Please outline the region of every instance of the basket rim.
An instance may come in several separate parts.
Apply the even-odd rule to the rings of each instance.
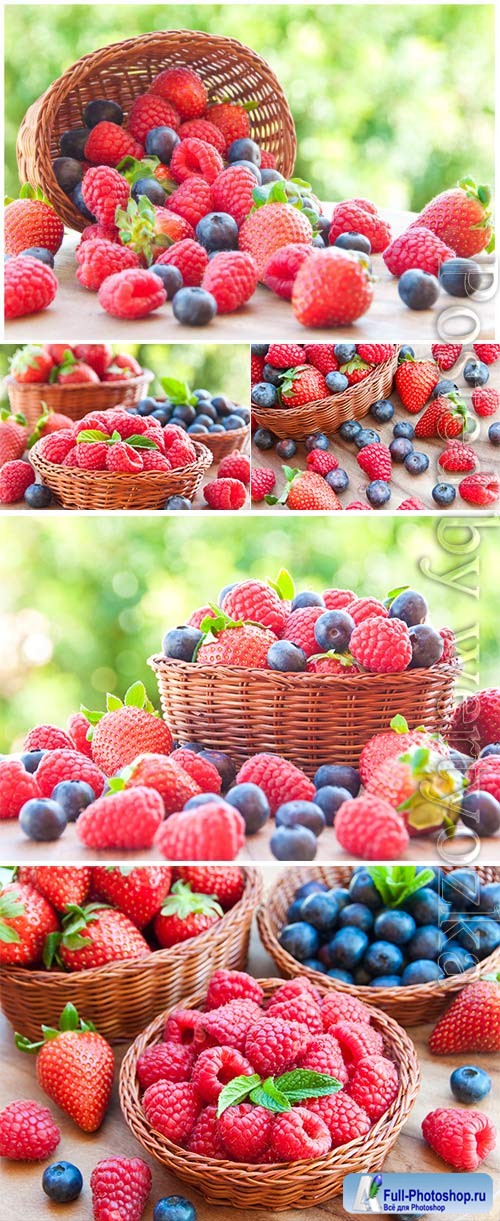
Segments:
[[[279,418],[279,422],[287,420],[298,423],[312,410],[323,409],[331,405],[341,407],[350,400],[349,396],[363,387],[367,387],[382,373],[388,372],[397,363],[401,346],[399,343],[391,357],[375,366],[363,381],[350,386],[339,394],[327,396],[321,399],[313,400],[299,406],[284,406],[262,407],[252,404],[251,410],[255,415],[259,415]]]
[[[154,970],[172,964],[176,965],[180,959],[188,959],[191,955],[194,947],[198,952],[206,943],[207,949],[217,940],[225,937],[229,925],[239,919],[244,909],[250,906],[256,910],[261,898],[263,884],[262,877],[258,869],[252,866],[240,866],[245,879],[245,887],[242,895],[234,907],[225,912],[216,926],[212,926],[193,937],[168,948],[155,950],[149,955],[109,963],[77,972],[45,970],[32,970],[25,966],[0,965],[0,985],[4,977],[17,983],[29,983],[39,987],[48,983],[56,985],[62,981],[72,980],[76,984],[97,985],[106,977],[124,977],[138,970]]]
[[[297,673],[282,673],[265,669],[220,665],[205,665],[168,658],[161,654],[153,654],[147,659],[147,663],[154,672],[169,667],[187,675],[192,674],[210,677],[217,674],[222,680],[226,677],[230,680],[236,678],[242,680],[263,678],[268,684],[272,682],[281,687],[288,687],[298,682],[314,688],[328,687],[348,692],[359,683],[366,685],[367,681],[381,687],[388,681],[411,678],[415,679],[428,675],[447,677],[455,676],[460,667],[449,663],[438,663],[432,667],[415,669],[392,673],[372,673],[367,671],[356,673],[346,678],[342,676],[329,674]]]
[[[420,1086],[421,1075],[418,1057],[413,1041],[404,1028],[393,1018],[373,1005],[372,1012],[376,1026],[382,1028],[384,1043],[389,1045],[389,1037],[385,1037],[388,1028],[403,1046],[404,1050],[396,1063],[406,1063],[409,1070],[409,1086],[403,1095],[401,1080],[396,1097],[381,1117],[373,1124],[368,1133],[332,1150],[321,1158],[286,1163],[282,1162],[258,1164],[227,1161],[193,1153],[151,1129],[164,1145],[166,1153],[185,1160],[193,1169],[202,1172],[203,1166],[223,1174],[234,1173],[239,1179],[251,1172],[270,1179],[270,1187],[280,1171],[282,1177],[299,1169],[306,1173],[311,1169],[329,1171],[339,1152],[345,1158],[346,1149],[355,1154],[364,1148],[368,1138],[377,1138],[392,1126],[395,1113],[401,1111],[396,1121],[397,1135],[403,1123],[411,1112]],[[166,1017],[179,1006],[174,1006],[156,1017],[132,1043],[124,1056],[119,1073],[119,1097],[122,1113],[128,1126],[138,1141],[143,1144],[129,1119],[129,1114],[135,1106],[135,1098],[131,1100],[128,1093],[126,1077],[131,1066],[135,1082],[136,1048],[138,1044],[155,1045],[158,1041],[154,1036],[162,1030]],[[273,992],[287,981],[276,977],[256,977],[256,982],[260,984],[267,997],[267,991]],[[206,989],[182,999],[182,1008],[198,1008],[206,997]],[[158,1160],[157,1155],[148,1148],[148,1152]],[[331,989],[324,988],[327,996]]]
[[[22,392],[27,391],[48,391],[49,393],[55,389],[66,392],[95,392],[110,388],[111,386],[119,388],[137,385],[141,381],[147,376],[151,382],[155,375],[151,370],[144,368],[141,373],[129,378],[115,379],[111,382],[98,381],[98,383],[88,382],[65,385],[58,383],[20,383],[10,374],[5,375],[4,384],[8,386],[13,386]]]
[[[208,447],[197,441],[192,441],[197,451],[197,460],[183,467],[160,471],[140,471],[133,474],[105,470],[99,471],[94,471],[76,467],[67,467],[51,462],[37,452],[44,438],[40,438],[30,451],[30,460],[36,459],[33,464],[37,470],[37,461],[40,469],[49,468],[49,473],[55,475],[60,472],[67,477],[83,484],[89,484],[97,486],[105,481],[110,482],[117,488],[121,487],[124,483],[128,486],[132,477],[134,482],[159,484],[182,472],[187,475],[208,469],[211,464],[212,455]]]
[[[264,946],[279,967],[281,962],[275,960],[271,947],[275,946],[280,956],[294,971],[306,976],[318,987],[321,982],[328,991],[339,991],[356,997],[374,1009],[372,997],[375,990],[368,985],[351,984],[341,980],[330,978],[299,962],[287,951],[282,948],[272,926],[270,916],[270,904],[288,873],[285,869],[279,875],[266,899],[262,901],[256,913],[259,935]],[[443,979],[402,987],[377,988],[376,993],[380,1002],[397,1001],[401,1002],[406,998],[408,1003],[414,998],[420,1001],[437,996],[447,996],[451,993],[459,991],[469,983],[476,982],[483,976],[485,970],[500,969],[500,945],[486,958],[466,971]],[[323,866],[305,866],[297,870],[297,876],[313,875],[325,870],[345,871],[353,866],[332,864]],[[451,872],[458,866],[450,865],[441,865],[442,872]],[[500,866],[488,866],[496,869],[500,880]],[[478,870],[487,866],[476,866]]]

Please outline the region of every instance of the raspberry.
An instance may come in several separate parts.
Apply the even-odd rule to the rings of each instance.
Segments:
[[[462,352],[463,348],[463,344],[454,344],[436,343],[431,346],[432,355],[439,367],[443,371],[448,371],[454,367]]]
[[[274,1019],[281,1018],[287,1021],[301,1023],[307,1027],[311,1034],[319,1035],[322,1031],[322,1024],[319,1005],[305,992],[295,997],[281,1000],[274,1000],[267,1009],[268,1015]]]
[[[75,444],[68,452],[63,460],[62,465],[75,468],[78,466],[78,449]]]
[[[306,1050],[311,1042],[312,1036],[308,1027],[295,1021],[273,1016],[263,1016],[254,1021],[248,1032],[245,1045],[245,1052],[256,1072],[264,1078],[282,1073],[292,1068],[301,1052]]]
[[[496,1146],[496,1131],[490,1119],[480,1111],[451,1107],[437,1109],[427,1114],[422,1123],[422,1131],[424,1138],[430,1146],[441,1158],[455,1169],[461,1171],[475,1171]]]
[[[246,485],[250,483],[250,460],[247,454],[235,450],[223,458],[219,465],[218,472],[218,477],[226,477],[235,478]]]
[[[307,454],[306,465],[308,470],[312,470],[323,476],[338,468],[338,460],[334,455],[324,451],[318,450],[314,450]]]
[[[96,764],[75,750],[60,748],[53,750],[42,758],[36,773],[36,778],[41,796],[50,797],[55,785],[64,780],[79,780],[89,784],[98,798],[101,794],[104,787],[105,777]]]
[[[489,365],[495,363],[500,357],[500,344],[490,343],[474,343],[473,348],[476,354],[481,361]]]
[[[256,184],[255,177],[251,170],[243,166],[231,165],[220,173],[215,180],[212,187],[213,206],[216,210],[231,215],[238,225],[241,225],[253,207],[253,194]]]
[[[500,479],[493,473],[477,472],[462,479],[458,486],[459,495],[468,503],[482,507],[488,506],[497,503],[500,497]]]
[[[202,282],[202,287],[208,292],[212,294],[216,301],[218,314],[230,313],[235,311],[248,302],[255,292],[257,285],[257,270],[252,256],[241,251],[223,251],[214,255],[207,265]]]
[[[312,246],[291,242],[275,251],[268,260],[265,267],[264,281],[267,287],[277,295],[287,300],[291,300],[295,279],[303,263],[312,253]],[[337,362],[332,368],[338,368]],[[316,363],[310,359],[311,364]]]
[[[366,475],[367,474],[370,480],[379,479],[386,481],[390,480],[392,473],[392,461],[390,449],[384,444],[379,442],[377,443],[369,444],[359,451],[357,455],[357,462]]]
[[[479,417],[487,417],[495,415],[498,411],[500,407],[500,393],[496,388],[484,386],[474,388],[471,396],[473,409]]]
[[[52,269],[38,259],[25,255],[20,255],[7,261],[4,268],[4,307],[5,319],[8,320],[38,312],[47,308],[55,298],[58,287],[58,281]]]
[[[280,805],[291,800],[313,801],[315,791],[314,786],[302,770],[282,757],[266,753],[258,753],[246,761],[240,769],[236,778],[236,783],[253,783],[261,787],[269,802],[272,814],[274,814]]]
[[[261,581],[249,579],[235,585],[225,596],[222,601],[222,609],[226,615],[235,620],[249,620],[273,631],[276,636],[280,636],[285,624],[287,615],[286,606],[273,588]]]
[[[345,1085],[348,1080],[348,1073],[343,1058],[339,1042],[333,1035],[323,1034],[313,1041],[309,1048],[299,1059],[300,1067],[316,1072],[332,1076]]]
[[[398,812],[387,802],[370,794],[344,802],[337,813],[335,820],[335,833],[342,848],[351,855],[369,860],[387,860],[400,858],[408,846],[409,836],[403,820]]]
[[[120,239],[118,229],[114,226],[109,228],[97,223],[98,224],[90,224],[81,232],[79,247],[83,243],[94,240],[98,238],[112,242],[119,243]]]
[[[105,228],[114,228],[116,207],[126,208],[130,193],[129,183],[115,169],[107,166],[98,166],[87,171],[82,182],[82,196],[88,209]]]
[[[493,687],[474,694],[463,700],[455,710],[447,737],[450,747],[476,755],[488,744],[500,742],[500,689]]]
[[[254,502],[258,503],[263,501],[266,495],[270,493],[274,487],[276,481],[274,472],[270,469],[266,468],[256,468],[252,463],[251,484],[251,497]]]
[[[190,1081],[195,1061],[195,1055],[189,1046],[184,1046],[180,1043],[164,1042],[148,1048],[138,1057],[136,1068],[137,1075],[141,1089],[145,1090],[151,1085],[165,1078],[176,1083]]]
[[[475,469],[478,460],[476,452],[471,446],[459,441],[451,441],[447,443],[446,449],[438,456],[438,464],[443,470],[452,472],[463,471],[471,471]]]
[[[218,478],[204,485],[203,492],[204,498],[211,509],[218,510],[238,510],[244,506],[246,499],[246,492],[245,485],[236,479],[228,478]]]
[[[241,1103],[236,1106],[229,1106],[222,1114],[219,1121],[221,1138],[227,1151],[235,1161],[255,1163],[259,1161],[269,1148],[273,1126],[273,1115],[267,1108],[247,1103]]]
[[[175,179],[180,183],[193,175],[198,175],[211,185],[224,168],[224,164],[220,154],[213,145],[195,138],[188,138],[180,142],[174,149],[170,163],[170,171]]]
[[[151,1189],[152,1182],[151,1171],[145,1162],[140,1158],[111,1157],[98,1163],[93,1170],[90,1179],[94,1221],[140,1221]]]
[[[378,365],[390,359],[395,354],[395,345],[391,344],[368,344],[362,343],[357,345],[357,352],[361,360],[365,361],[372,365]]]
[[[181,140],[189,138],[196,138],[212,145],[222,155],[225,150],[225,141],[223,135],[216,126],[205,119],[200,118],[186,121],[180,127],[178,131]]]
[[[330,610],[347,608],[351,602],[355,599],[354,591],[337,589],[323,591],[323,599],[325,603],[325,607]]]
[[[210,1010],[223,1006],[232,1000],[243,999],[249,999],[259,1006],[263,1003],[264,994],[258,982],[251,976],[243,972],[224,969],[220,969],[211,976],[206,998],[206,1009]]]
[[[43,456],[45,460],[50,461],[57,464],[61,464],[66,456],[74,446],[75,440],[73,432],[69,430],[63,429],[40,439],[38,453]]]
[[[254,1073],[252,1066],[238,1050],[231,1047],[221,1046],[206,1049],[200,1053],[193,1071],[192,1084],[198,1096],[204,1104],[211,1104],[216,1103],[223,1089],[235,1076],[250,1076]]]
[[[178,1009],[171,1012],[168,1017],[164,1029],[164,1042],[179,1044],[189,1047],[196,1043],[197,1050],[202,1047],[207,1040],[202,1028],[202,1021],[203,1015],[199,1010]]]
[[[185,219],[194,229],[198,223],[213,208],[212,187],[201,177],[192,176],[178,186],[173,195],[169,197],[168,202],[169,211],[179,215]]]
[[[396,1066],[389,1060],[383,1056],[370,1054],[357,1061],[354,1073],[348,1088],[349,1094],[368,1115],[373,1120],[378,1120],[396,1098],[399,1090],[399,1080]]]
[[[243,106],[230,103],[217,103],[207,108],[206,118],[220,129],[225,139],[225,151],[237,139],[250,136],[250,123],[248,114]]]
[[[136,451],[133,447],[124,442],[117,442],[108,449],[107,455],[106,466],[107,470],[119,473],[135,473],[143,470],[143,464],[142,455]]]
[[[195,609],[187,620],[187,625],[197,628],[200,628],[203,621],[207,618],[216,618],[211,607],[208,605]]]
[[[147,1120],[155,1130],[175,1144],[184,1144],[190,1135],[201,1109],[201,1104],[192,1085],[185,1082],[173,1082],[164,1078],[147,1088],[142,1103]]]
[[[467,775],[470,785],[473,790],[478,790],[485,791],[493,795],[500,802],[500,759],[495,755],[480,757],[469,769]]]
[[[366,504],[360,501],[354,501],[345,506],[345,510],[364,511],[373,511],[372,506]]]
[[[272,255],[279,249],[292,243],[302,243],[311,247],[312,237],[312,228],[307,217],[292,205],[283,203],[270,203],[250,213],[241,226],[239,234],[239,248],[251,254],[255,260],[259,280],[264,281],[268,263]]]
[[[372,1026],[365,1022],[361,1022],[359,1026],[348,1020],[342,1020],[330,1026],[330,1031],[339,1044],[345,1065],[350,1071],[363,1057],[383,1054],[383,1038]]]
[[[139,267],[139,258],[133,250],[106,240],[97,238],[93,241],[84,243],[77,248],[75,256],[78,267],[76,274],[79,281],[84,287],[92,291],[98,291],[105,279],[126,269]]]
[[[281,369],[289,369],[305,364],[305,354],[302,345],[291,343],[274,343],[269,345],[266,358],[266,362],[276,368]]]
[[[308,362],[321,372],[325,376],[330,372],[339,370],[339,363],[334,354],[334,349],[332,344],[305,344],[305,352]]]
[[[26,1161],[44,1160],[53,1154],[61,1138],[61,1133],[54,1120],[49,1109],[32,1100],[16,1100],[7,1105],[0,1113],[0,1156],[13,1160]]]
[[[261,148],[261,159],[260,168],[277,168],[276,158],[273,153],[265,149]]]
[[[419,269],[437,277],[441,265],[448,259],[455,257],[455,252],[430,230],[423,226],[415,226],[398,235],[383,252],[384,261],[391,274],[398,277],[402,275],[406,270]]]
[[[197,118],[204,115],[207,106],[208,98],[207,90],[201,77],[191,68],[175,66],[161,71],[152,83],[151,92],[159,95],[174,105],[183,121]]]
[[[99,471],[106,469],[107,456],[108,450],[105,442],[79,442],[77,446],[76,461],[76,465],[82,469]]]
[[[113,316],[119,318],[134,319],[146,316],[166,302],[166,292],[158,276],[147,270],[129,268],[106,277],[99,290],[99,301],[104,310]]]
[[[243,846],[245,838],[245,823],[239,812],[222,802],[210,801],[206,805],[185,811],[172,814],[159,829],[155,837],[155,845],[166,859],[174,862],[193,861],[234,860]]]
[[[203,1156],[212,1157],[218,1160],[227,1160],[227,1150],[225,1150],[220,1132],[219,1122],[217,1116],[217,1107],[209,1106],[203,1109],[196,1122],[186,1147],[191,1152]]]
[[[314,628],[317,620],[324,612],[323,608],[313,606],[297,609],[290,614],[286,622],[283,637],[298,647],[302,648],[307,657],[318,653],[318,645],[314,633]]]
[[[440,660],[441,664],[451,664],[456,660],[457,656],[456,640],[454,631],[450,628],[443,628],[439,630],[439,634],[442,638],[444,647],[442,655]]]
[[[403,501],[402,501],[398,507],[398,511],[422,511],[425,507],[422,501],[418,498],[407,498]]]
[[[212,1045],[217,1044],[233,1048],[243,1054],[249,1032],[253,1026],[262,1016],[260,1005],[250,998],[245,997],[230,1001],[219,1007],[201,1015],[200,1029]]]
[[[116,167],[125,156],[134,156],[136,151],[136,142],[133,136],[115,123],[101,120],[91,131],[85,146],[84,153],[86,161],[99,165]]]
[[[333,1149],[346,1144],[367,1134],[371,1127],[371,1121],[366,1113],[344,1089],[335,1094],[307,1101],[306,1108],[318,1116],[325,1124],[330,1134]]]
[[[0,820],[4,820],[17,818],[23,805],[31,799],[39,797],[40,793],[36,777],[26,771],[20,761],[7,759],[0,762]]]
[[[158,126],[166,126],[176,131],[180,124],[180,117],[178,111],[161,97],[157,96],[152,92],[146,92],[145,94],[137,96],[132,105],[128,116],[127,127],[133,138],[143,144],[150,130]]]
[[[155,450],[144,450],[142,454],[143,470],[154,470],[165,471],[171,469],[171,465],[165,455]]]
[[[394,618],[381,618],[377,616],[371,616],[355,627],[350,640],[350,650],[354,658],[371,673],[396,673],[405,670],[409,665],[412,656],[411,641],[407,625],[401,620]]]
[[[357,625],[368,618],[373,617],[388,618],[388,611],[384,604],[377,599],[368,597],[364,598],[354,598],[346,607],[347,612]]]
[[[36,476],[32,466],[28,462],[20,460],[13,460],[5,463],[0,469],[0,503],[6,504],[15,503],[22,499],[28,486],[35,482]]]
[[[164,808],[161,798],[155,790],[138,786],[133,788],[109,794],[86,807],[79,816],[76,825],[76,832],[79,839],[88,847],[101,850],[108,849],[137,850],[151,848],[155,833],[164,819]]]
[[[181,767],[195,782],[199,787],[199,792],[220,793],[222,785],[222,779],[216,767],[208,760],[201,758],[196,752],[180,749],[175,752],[174,765]]]
[[[264,357],[251,354],[251,385],[252,387],[263,380],[263,370],[266,362]]]
[[[338,992],[339,993],[329,993],[324,999],[322,1005],[322,1018],[325,1031],[329,1031],[331,1027],[343,1021],[359,1024],[370,1024],[372,1015],[369,1007],[354,996]]]
[[[331,226],[329,232],[329,243],[332,247],[337,237],[346,232],[358,232],[367,237],[371,243],[372,253],[382,253],[391,242],[391,232],[389,224],[385,222],[372,209],[368,210],[361,201],[347,200],[336,205],[333,210]]]
[[[182,275],[184,286],[189,287],[197,287],[201,285],[205,270],[208,266],[209,260],[206,250],[192,238],[184,238],[165,251],[156,259],[156,263],[176,266]]]
[[[67,748],[72,749],[73,744],[69,736],[62,730],[58,727],[47,724],[37,726],[30,730],[24,739],[23,748],[23,752],[38,751],[49,751],[61,748]]]
[[[327,1154],[331,1148],[331,1138],[327,1127],[323,1120],[306,1106],[300,1106],[275,1116],[272,1132],[272,1149],[277,1160],[289,1162],[319,1158]]]

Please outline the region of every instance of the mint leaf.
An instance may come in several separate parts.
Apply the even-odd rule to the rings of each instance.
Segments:
[[[89,443],[109,440],[109,434],[93,429],[83,429],[78,435],[76,439],[77,443]]]
[[[293,599],[295,594],[295,589],[293,580],[289,572],[283,568],[278,574],[276,581],[272,581],[270,578],[266,578],[269,585],[277,593],[281,600],[288,601]]]
[[[326,1074],[318,1073],[311,1070],[301,1069],[296,1069],[277,1078],[275,1083],[279,1091],[283,1093],[290,1102],[301,1101],[309,1098],[325,1096],[338,1092],[342,1087],[340,1082],[335,1078]]]
[[[291,1109],[291,1103],[283,1092],[278,1089],[272,1078],[267,1078],[262,1085],[257,1086],[250,1094],[250,1101],[256,1105],[262,1106],[271,1111],[281,1113]]]
[[[261,1085],[261,1078],[256,1074],[249,1076],[239,1076],[231,1080],[222,1090],[218,1100],[217,1117],[220,1117],[227,1108],[232,1105],[237,1105],[248,1097],[254,1089]]]
[[[170,402],[176,404],[187,403],[195,406],[196,400],[192,394],[188,384],[184,381],[170,377],[163,377],[158,379],[161,386]]]

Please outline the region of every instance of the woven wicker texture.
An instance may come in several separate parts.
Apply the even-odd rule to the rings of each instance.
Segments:
[[[379,365],[362,381],[343,392],[322,400],[312,402],[300,407],[272,408],[263,409],[252,405],[252,417],[261,426],[271,430],[278,437],[302,440],[311,433],[321,431],[332,435],[346,420],[364,418],[367,414],[371,404],[378,399],[387,397],[391,393],[394,374],[397,367],[399,347],[392,358]]]
[[[244,969],[247,961],[250,930],[254,912],[261,898],[262,882],[257,869],[245,868],[245,892],[240,901],[207,931],[192,939],[139,960],[119,962],[79,973],[70,973],[3,967],[0,971],[0,1001],[2,1009],[14,1028],[32,1039],[39,1038],[41,1024],[58,1025],[59,1017],[66,1003],[74,1003],[82,1017],[93,1021],[100,1033],[109,1040],[133,1039],[156,1014],[179,1003],[185,994],[204,987],[215,969]]]
[[[223,433],[203,434],[203,444],[209,448],[213,456],[213,462],[217,463],[224,457],[236,450],[243,450],[248,440],[250,432],[250,426],[243,428]]]
[[[345,1175],[372,1167],[381,1167],[411,1111],[419,1088],[420,1070],[414,1045],[404,1030],[379,1010],[373,1009],[372,1024],[383,1035],[385,1054],[398,1066],[400,1081],[399,1093],[386,1113],[374,1125],[368,1134],[334,1150],[327,1156],[317,1160],[275,1165],[255,1165],[221,1161],[187,1152],[150,1129],[142,1110],[139,1087],[135,1072],[137,1059],[144,1049],[161,1041],[166,1014],[156,1019],[134,1043],[125,1056],[120,1073],[120,1102],[125,1119],[140,1144],[179,1178],[197,1189],[210,1202],[248,1209],[261,1208],[269,1210],[269,1215],[288,1208],[311,1207],[341,1193]],[[259,980],[269,999],[282,980]],[[200,1007],[205,997],[202,992],[183,1001],[184,1008]],[[323,994],[327,991],[320,982],[319,987]]]
[[[5,380],[12,412],[24,414],[30,429],[34,428],[44,409],[44,405],[52,411],[62,413],[74,420],[82,419],[89,411],[103,411],[119,405],[128,408],[136,405],[144,395],[154,376],[152,372],[144,369],[141,374],[135,377],[114,382],[75,385],[23,384],[10,377]]]
[[[169,471],[148,471],[131,474],[101,471],[91,471],[54,464],[44,459],[40,452],[40,442],[36,443],[30,453],[30,460],[37,473],[65,508],[70,509],[100,510],[125,509],[160,509],[170,496],[178,494],[193,499],[206,471],[212,463],[212,456],[207,447],[193,440],[197,454],[196,461],[185,467]]]
[[[257,752],[270,752],[284,756],[312,775],[320,765],[334,759],[339,763],[357,764],[363,746],[370,737],[387,729],[396,710],[404,716],[411,728],[423,724],[428,730],[445,732],[453,710],[453,694],[456,669],[449,665],[437,665],[429,669],[416,669],[393,675],[361,674],[347,678],[327,675],[295,674],[221,666],[209,666],[176,661],[157,655],[147,662],[156,674],[163,712],[176,740],[181,742],[200,741],[208,748],[221,750],[242,761]]]
[[[481,963],[467,971],[444,980],[412,986],[374,989],[368,986],[350,985],[336,979],[330,979],[298,962],[280,946],[277,935],[286,922],[286,912],[298,887],[304,883],[313,880],[324,882],[329,888],[348,885],[353,872],[350,867],[319,867],[289,869],[280,876],[267,900],[262,904],[257,914],[258,927],[262,942],[284,977],[307,976],[315,985],[356,996],[365,1003],[383,1010],[392,1018],[409,1026],[435,1020],[442,1012],[446,1005],[467,984],[490,972],[497,972],[500,968],[500,947]],[[500,881],[500,867],[484,866],[477,869],[482,882]],[[451,872],[452,866],[443,866],[443,872]]]
[[[118,102],[127,114],[135,97],[145,92],[160,71],[171,66],[190,66],[199,73],[208,88],[210,100],[229,99],[235,102],[255,101],[259,104],[250,114],[251,135],[276,156],[278,169],[288,178],[295,164],[296,144],[294,124],[284,93],[274,73],[262,58],[237,40],[191,30],[158,31],[110,45],[85,56],[72,65],[27,111],[18,133],[17,156],[20,180],[42,188],[63,221],[73,229],[83,230],[87,222],[60,188],[53,173],[52,162],[59,154],[59,139],[64,130],[82,125],[82,115],[88,100],[104,96]]]

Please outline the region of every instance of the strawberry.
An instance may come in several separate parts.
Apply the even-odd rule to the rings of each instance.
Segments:
[[[227,150],[234,141],[241,138],[250,137],[250,123],[247,109],[244,105],[222,102],[209,106],[204,117],[221,131],[225,140],[225,150]]]
[[[92,1172],[90,1180],[94,1221],[141,1221],[146,1203],[151,1191],[152,1181],[151,1171],[146,1163],[140,1157],[126,1158],[121,1156],[108,1158],[97,1163]]]
[[[328,397],[328,389],[323,374],[313,367],[302,364],[292,368],[288,368],[284,374],[279,389],[279,398],[283,406],[295,407],[323,399]]]
[[[4,216],[4,247],[6,253],[15,256],[30,248],[39,247],[47,248],[54,256],[62,244],[64,233],[64,226],[47,199],[39,189],[35,190],[26,184],[21,188],[19,200],[7,200]]]
[[[39,1085],[50,1098],[85,1132],[95,1132],[101,1125],[109,1105],[114,1075],[114,1056],[111,1048],[104,1038],[96,1032],[94,1026],[81,1020],[76,1009],[72,1004],[67,1004],[61,1015],[59,1029],[42,1027],[43,1039],[36,1044],[16,1033],[15,1041],[19,1050],[31,1053],[38,1053],[36,1068]]]
[[[111,963],[140,958],[150,954],[151,950],[140,931],[124,913],[106,906],[102,902],[96,901],[84,907],[70,905],[62,922],[61,931],[47,938],[44,953],[45,966],[50,967],[55,961],[69,971],[78,971],[90,969]]]
[[[367,474],[370,480],[379,479],[386,481],[390,480],[392,472],[392,461],[390,449],[384,444],[380,442],[376,442],[368,445],[358,452],[357,457],[357,461],[362,470]]]
[[[112,358],[112,363],[107,366],[102,378],[103,382],[114,382],[118,381],[129,380],[138,376],[142,373],[142,368],[140,364],[132,355],[124,353],[118,353]],[[83,347],[87,346],[81,345]]]
[[[173,743],[172,736],[165,722],[160,719],[148,698],[144,685],[138,681],[128,689],[123,702],[117,697],[107,695],[107,713],[91,712],[82,707],[81,711],[92,724],[92,757],[107,775],[112,775],[143,753],[148,752],[170,754]]]
[[[354,385],[364,380],[372,370],[367,362],[363,361],[357,353],[350,361],[340,366],[340,372],[347,378],[349,385]]]
[[[484,386],[474,388],[472,395],[472,405],[475,412],[479,417],[487,417],[495,415],[500,407],[500,393],[496,388]]]
[[[37,888],[52,904],[58,911],[64,912],[69,905],[81,906],[87,897],[90,889],[91,873],[90,867],[57,866],[38,866],[33,869],[34,884]]]
[[[31,885],[14,881],[4,886],[0,891],[0,965],[34,965],[41,963],[46,936],[56,933],[59,927],[57,916],[49,902]]]
[[[455,823],[459,817],[461,796],[463,791],[463,777],[452,765],[451,761],[443,759],[441,752],[431,747],[412,745],[403,754],[388,757],[371,776],[366,787],[366,792],[387,801],[398,810],[405,823],[410,836],[426,835],[441,828],[447,823]]]
[[[26,448],[27,436],[28,436],[25,417],[20,414],[12,415],[7,408],[1,408],[0,413],[0,468],[8,462],[21,459]]]
[[[275,485],[276,480],[274,472],[269,468],[259,468],[252,465],[251,482],[251,500],[258,503],[264,501],[266,495],[271,493]]]
[[[447,440],[461,436],[466,426],[467,416],[466,404],[458,393],[454,392],[448,395],[441,395],[431,401],[417,422],[415,429],[415,437],[419,439],[436,438]]]
[[[223,913],[223,909],[213,896],[193,893],[190,884],[180,880],[174,883],[170,895],[165,899],[153,925],[155,936],[162,947],[167,948],[196,936],[218,922]]]
[[[438,1055],[458,1054],[472,1052],[500,1052],[500,1000],[499,975],[493,980],[484,979],[466,986],[452,1002],[434,1028],[429,1039],[429,1048],[432,1053]]]
[[[158,912],[170,889],[172,874],[168,867],[155,865],[142,867],[94,866],[92,872],[92,889],[96,897],[110,903],[128,917],[137,928],[141,929],[150,922]]]
[[[488,186],[477,186],[473,179],[465,178],[460,180],[456,187],[441,193],[431,200],[420,213],[419,222],[429,228],[444,242],[452,248],[459,257],[469,258],[488,247],[492,237],[490,202],[492,193]]]
[[[217,899],[224,911],[231,909],[242,897],[245,886],[245,880],[242,870],[236,867],[227,868],[220,866],[193,866],[181,866],[177,871],[184,882],[190,883],[192,888],[199,894],[212,895]]]
[[[463,344],[439,343],[435,343],[431,348],[434,359],[442,371],[449,371],[456,363],[460,356],[463,349]]]
[[[129,202],[126,209],[117,209],[116,220],[121,242],[128,248],[144,259],[148,267],[168,246],[187,238],[194,239],[194,230],[186,219],[165,207],[154,207],[145,196],[141,196],[138,204],[133,198]]]
[[[259,280],[264,281],[267,264],[274,253],[279,249],[291,243],[300,243],[310,246],[312,242],[313,232],[310,222],[305,213],[291,204],[284,202],[275,202],[271,201],[251,212],[243,222],[240,228],[238,242],[240,249],[252,255],[255,261]]]
[[[283,470],[287,480],[286,486],[279,499],[272,497],[267,498],[269,503],[285,503],[290,510],[341,510],[342,506],[335,493],[329,486],[322,475],[310,470],[305,471],[289,468],[285,466]]]
[[[229,665],[249,668],[268,669],[267,658],[268,650],[278,637],[268,628],[262,628],[254,624],[231,620],[221,612],[214,624],[217,635],[215,642],[203,642],[197,654],[197,663],[201,665]]]
[[[313,250],[310,256],[301,265],[294,281],[292,296],[292,306],[295,316],[302,325],[328,327],[349,325],[366,312],[372,303],[373,295],[372,281],[365,258],[356,256],[353,252],[332,247],[325,251]]]
[[[477,465],[478,459],[475,450],[470,446],[461,441],[454,440],[447,444],[446,449],[438,456],[438,464],[444,471],[453,472],[473,471]]]
[[[395,386],[404,407],[412,414],[418,413],[428,400],[433,389],[440,377],[438,366],[431,360],[417,360],[410,355],[406,355],[398,365],[395,375]]]
[[[10,360],[10,373],[16,382],[23,384],[48,382],[54,362],[49,354],[44,348],[37,345],[26,345],[23,349],[18,349]]]

